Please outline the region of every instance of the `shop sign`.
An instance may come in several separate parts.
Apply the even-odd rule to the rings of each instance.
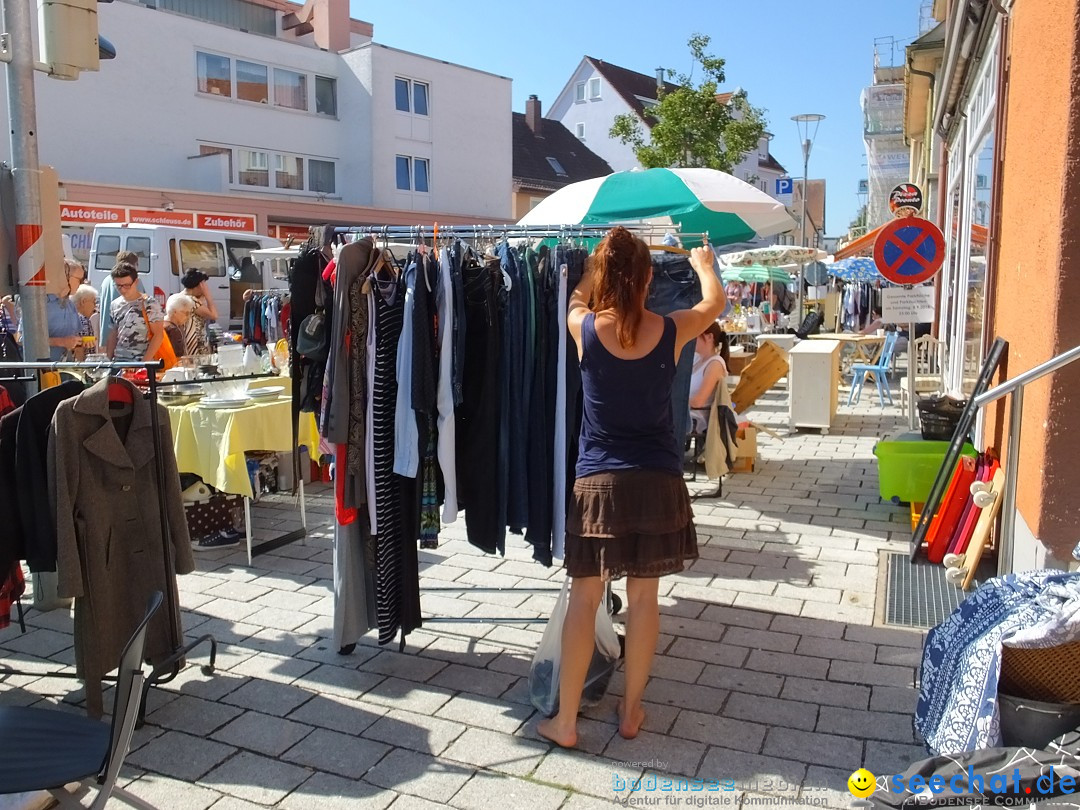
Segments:
[[[197,217],[197,227],[205,229],[232,231],[246,231],[253,232],[257,229],[255,216],[223,214],[205,214],[199,213]]]
[[[889,196],[889,203],[890,209],[894,216],[901,217],[915,216],[922,210],[924,199],[921,189],[916,185],[909,183],[902,183],[893,188]]]
[[[61,221],[65,223],[112,224],[125,222],[127,217],[127,209],[123,207],[117,207],[85,204],[79,203],[61,203]]]
[[[183,211],[137,208],[80,203],[60,203],[61,223],[66,226],[83,225],[87,226],[131,223],[216,230],[238,231],[255,233],[258,229],[255,215],[223,213]],[[304,238],[308,234],[304,228]]]
[[[135,224],[144,224],[177,227],[194,227],[194,218],[191,213],[149,209],[129,209],[128,216],[128,222]]]
[[[941,269],[945,254],[945,242],[940,229],[930,221],[916,217],[894,219],[880,230],[874,245],[874,261],[878,270],[887,280],[900,285],[912,285],[921,283],[933,277]]]
[[[882,320],[887,323],[908,324],[932,323],[935,318],[935,291],[933,286],[919,286],[911,288],[891,287],[882,290]]]
[[[295,241],[307,241],[309,234],[309,226],[275,225],[270,228],[270,235],[284,242],[291,236]]]

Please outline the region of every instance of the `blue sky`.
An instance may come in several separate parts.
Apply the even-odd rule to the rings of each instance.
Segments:
[[[514,111],[523,112],[527,96],[537,93],[547,109],[585,54],[650,75],[659,66],[688,73],[691,64],[686,42],[694,32],[712,36],[711,53],[727,59],[727,89],[743,86],[753,104],[766,109],[775,155],[794,177],[802,174],[801,149],[792,115],[805,112],[825,114],[811,155],[810,176],[827,178],[827,235],[841,235],[858,209],[857,182],[866,175],[859,93],[872,77],[875,38],[896,38],[896,64],[903,62],[903,46],[918,35],[920,0],[737,0],[543,0],[532,4],[501,0],[363,2],[351,0],[352,16],[374,23],[377,42],[513,78]],[[890,41],[881,42],[884,65],[894,58]]]

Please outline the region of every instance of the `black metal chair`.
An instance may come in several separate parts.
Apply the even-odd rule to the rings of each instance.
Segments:
[[[145,615],[125,647],[118,668],[112,719],[110,724],[58,709],[30,707],[0,707],[0,738],[9,742],[0,758],[0,793],[6,794],[48,791],[58,802],[61,808],[85,808],[81,801],[67,792],[63,786],[79,782],[83,788],[97,788],[97,794],[89,810],[103,810],[112,796],[142,810],[155,810],[152,805],[114,785],[128,752],[142,697],[143,670],[142,665],[147,625],[164,600],[160,591],[151,594]]]

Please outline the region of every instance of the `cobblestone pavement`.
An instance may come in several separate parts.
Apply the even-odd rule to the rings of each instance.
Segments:
[[[878,774],[895,772],[923,754],[912,735],[913,683],[923,636],[918,632],[874,626],[880,552],[907,546],[907,513],[879,501],[872,445],[901,424],[898,408],[879,408],[869,386],[859,406],[842,408],[831,433],[788,433],[784,390],[770,392],[751,413],[783,438],[761,437],[758,470],[725,481],[723,497],[695,501],[702,557],[682,574],[661,581],[662,624],[644,731],[632,742],[616,734],[615,702],[623,687],[618,672],[604,701],[581,718],[579,751],[556,750],[537,736],[526,676],[544,625],[466,621],[492,617],[538,618],[550,612],[563,573],[533,564],[521,538],[509,537],[507,557],[482,556],[464,542],[462,525],[444,529],[438,550],[420,552],[423,613],[444,619],[410,635],[405,653],[377,646],[371,635],[347,658],[332,648],[332,507],[324,485],[308,491],[309,539],[257,557],[250,568],[236,550],[201,553],[197,573],[179,578],[187,634],[213,633],[219,644],[216,673],[203,675],[207,646],[199,647],[174,682],[151,691],[146,725],[137,732],[121,783],[163,810],[242,810],[246,808],[511,808],[583,810],[612,804],[613,787],[646,778],[634,798],[691,807],[688,799],[648,789],[650,774],[734,781],[734,790],[694,794],[695,800],[719,806],[849,806],[846,778],[861,765]],[[30,633],[20,636],[14,626],[0,635],[2,662],[43,673],[74,661],[69,617],[29,611]],[[51,677],[11,676],[0,681],[0,702],[7,705],[51,701],[80,712],[78,682]],[[278,533],[300,526],[294,502],[274,496],[254,510],[259,533]],[[694,483],[695,494],[711,490],[708,483]]]

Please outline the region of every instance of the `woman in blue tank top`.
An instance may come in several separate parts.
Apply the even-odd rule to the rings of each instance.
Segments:
[[[577,740],[576,724],[585,677],[593,654],[595,617],[607,581],[627,577],[628,616],[625,652],[625,692],[619,707],[619,732],[625,738],[635,738],[644,720],[642,701],[659,633],[658,577],[683,570],[685,562],[699,557],[688,492],[682,477],[682,436],[676,436],[670,397],[680,351],[714,321],[726,305],[723,289],[713,269],[713,255],[708,247],[693,249],[690,261],[701,282],[703,300],[693,308],[662,317],[644,309],[652,274],[649,247],[622,226],[610,231],[593,252],[586,272],[569,301],[568,328],[578,347],[582,377],[583,415],[573,496],[568,509],[564,565],[573,581],[562,641],[559,713],[539,724],[538,733],[560,745],[573,747]]]

